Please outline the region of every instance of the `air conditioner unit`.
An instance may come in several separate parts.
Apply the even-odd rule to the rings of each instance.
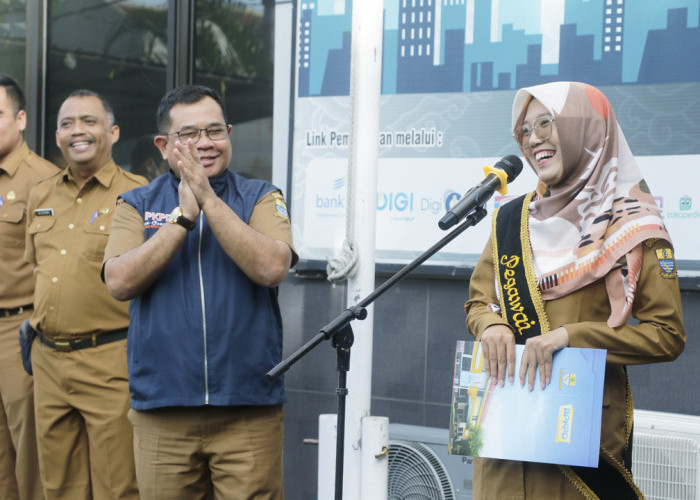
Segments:
[[[634,409],[633,472],[635,482],[648,500],[700,500],[700,417],[678,414]],[[447,453],[448,430],[444,429],[391,423],[389,427],[390,450],[389,457],[389,500],[396,500],[408,497],[412,490],[422,491],[422,497],[440,500],[472,500],[472,458],[452,455]]]
[[[634,409],[634,423],[632,471],[635,482],[640,488],[648,500],[700,500],[700,417],[686,415]]]
[[[389,427],[389,466],[388,477],[389,500],[402,500],[406,498],[424,498],[434,500],[472,500],[472,457],[450,455],[446,449],[449,437],[447,428],[437,428],[391,423]]]

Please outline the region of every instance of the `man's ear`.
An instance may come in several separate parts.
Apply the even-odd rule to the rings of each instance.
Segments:
[[[15,120],[16,119],[18,125],[18,129],[22,132],[24,132],[26,128],[27,122],[27,116],[25,111],[20,109],[17,113]]]
[[[119,141],[120,135],[120,130],[119,126],[115,124],[110,127],[110,129],[109,133],[111,138],[112,144],[114,144]]]
[[[163,135],[156,135],[154,138],[154,143],[155,145],[161,153],[163,160],[167,160],[167,137]]]

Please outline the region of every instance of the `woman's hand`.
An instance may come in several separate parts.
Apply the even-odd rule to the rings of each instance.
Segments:
[[[536,370],[539,369],[540,377],[540,388],[543,389],[550,383],[552,371],[552,357],[555,352],[569,345],[569,336],[567,331],[564,327],[560,327],[546,334],[527,339],[523,353],[519,373],[521,386],[525,384],[525,380],[526,374],[528,381],[528,389],[533,391],[536,374]]]
[[[485,329],[480,339],[484,360],[484,368],[487,374],[492,377],[496,377],[500,386],[504,385],[506,370],[508,371],[508,381],[512,384],[514,380],[515,350],[515,338],[511,329],[504,325],[491,325]]]

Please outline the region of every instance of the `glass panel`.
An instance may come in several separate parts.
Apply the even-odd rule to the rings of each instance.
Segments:
[[[25,78],[26,28],[26,0],[0,0],[0,62],[0,72],[7,74],[14,78],[26,92]]]
[[[226,102],[228,120],[233,126],[231,137],[233,148],[233,156],[230,168],[244,175],[271,180],[272,158],[273,61],[274,13],[274,0],[197,0],[196,6],[195,68],[194,83],[210,86],[219,91]]]
[[[47,110],[46,156],[61,166],[65,164],[55,143],[55,136],[57,112],[66,95],[75,90],[85,88],[102,94],[114,107],[116,123],[120,126],[121,136],[113,151],[115,162],[126,169],[132,168],[132,153],[143,142],[153,142],[149,139],[156,131],[155,113],[159,102],[165,91],[167,56],[167,0],[50,0],[48,17]],[[156,149],[147,145],[147,150]]]

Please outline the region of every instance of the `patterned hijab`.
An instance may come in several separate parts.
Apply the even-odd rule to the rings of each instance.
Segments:
[[[613,328],[625,324],[629,316],[642,263],[642,242],[655,238],[670,241],[658,208],[634,159],[609,102],[599,90],[589,85],[576,82],[556,82],[518,90],[514,100],[512,116],[513,130],[521,124],[528,105],[532,99],[538,100],[554,117],[553,125],[558,133],[563,172],[561,182],[552,186],[538,185],[537,195],[530,206],[530,238],[538,283],[544,300],[551,300],[568,294],[604,277],[612,310],[607,324]]]

